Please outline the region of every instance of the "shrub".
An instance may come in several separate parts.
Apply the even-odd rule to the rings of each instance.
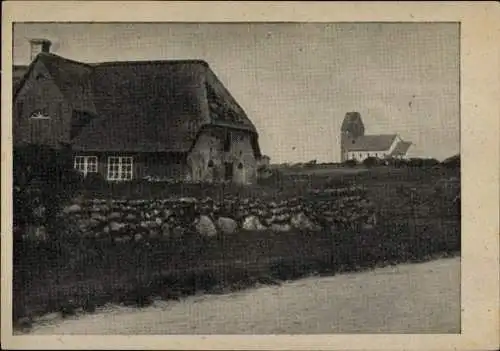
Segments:
[[[345,166],[350,167],[354,167],[358,165],[358,164],[357,160],[353,159],[350,159],[343,162],[344,167]]]
[[[57,221],[56,217],[63,204],[74,196],[81,186],[83,177],[73,169],[71,149],[65,147],[57,149],[36,145],[28,145],[15,148],[13,154],[14,216],[14,226],[21,231],[26,225],[33,224],[36,219],[33,212],[38,209],[44,212],[39,216],[42,223],[50,231]]]
[[[377,166],[377,165],[381,164],[381,162],[378,158],[374,157],[368,157],[362,162],[364,166],[369,167]]]
[[[457,155],[456,155],[444,160],[441,164],[445,167],[449,169],[458,169],[459,171],[461,162],[460,154],[459,154]]]
[[[440,163],[437,159],[433,158],[427,158],[422,160],[422,166],[425,168],[431,168],[440,164]]]
[[[89,173],[84,179],[83,183],[83,187],[86,189],[98,189],[104,187],[107,183],[107,182],[103,175],[99,173]]]
[[[54,237],[68,232],[64,222],[58,216],[63,205],[74,196],[80,188],[82,180],[81,176],[73,169],[71,148],[65,147],[57,149],[38,145],[26,145],[19,147],[15,147],[13,151],[13,219],[14,224],[13,267],[13,283],[15,294],[19,293],[30,281],[34,270],[39,272],[68,252],[63,246],[67,243],[63,240],[50,240],[45,243],[38,243],[23,239],[29,226],[45,227],[45,235]],[[13,312],[14,316],[22,313],[24,302],[22,298],[15,301]]]
[[[391,158],[387,159],[388,164],[396,168],[402,168],[408,166],[409,162],[405,159],[404,159]]]
[[[317,164],[317,160],[311,160],[304,164],[304,167],[308,168],[312,168],[316,166]]]

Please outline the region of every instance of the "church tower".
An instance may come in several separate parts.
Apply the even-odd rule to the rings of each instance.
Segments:
[[[347,160],[347,153],[349,149],[349,145],[354,144],[359,137],[364,136],[365,132],[365,128],[359,112],[347,112],[343,121],[341,128],[341,161],[343,162]]]

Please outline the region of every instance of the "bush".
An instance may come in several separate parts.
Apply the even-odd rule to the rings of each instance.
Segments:
[[[20,147],[15,147],[13,151],[13,232],[14,238],[13,251],[13,280],[14,294],[21,294],[25,286],[30,283],[34,272],[40,272],[51,269],[49,267],[63,255],[71,254],[72,250],[67,250],[63,247],[69,242],[56,237],[67,234],[66,222],[60,220],[59,215],[62,207],[73,197],[81,187],[82,179],[81,175],[73,169],[72,153],[70,148],[64,147],[58,149],[37,145],[27,145]],[[51,239],[44,243],[34,242],[24,237],[31,225],[40,228],[44,227],[45,234]],[[15,316],[23,313],[25,303],[22,297],[15,300],[13,312]]]
[[[350,159],[343,162],[343,164],[344,166],[349,167],[354,167],[358,165],[358,161],[354,159]]]
[[[15,148],[13,152],[13,171],[14,225],[19,233],[26,225],[33,224],[37,221],[34,211],[38,209],[43,212],[38,218],[49,231],[56,224],[56,216],[63,204],[72,198],[80,188],[82,183],[82,176],[73,169],[71,148],[54,149],[37,145],[28,145]]]
[[[369,167],[377,166],[377,165],[381,164],[381,160],[375,157],[369,157],[362,161],[364,166]]]
[[[422,166],[425,168],[431,168],[436,166],[440,164],[440,163],[437,159],[431,158],[427,158],[422,160]]]
[[[316,166],[317,164],[317,160],[311,160],[304,164],[304,167],[308,168],[312,168]]]
[[[396,168],[400,168],[407,167],[409,164],[408,160],[404,159],[390,158],[388,159],[387,160],[388,164]]]
[[[104,187],[107,183],[107,182],[103,175],[99,173],[89,173],[84,179],[83,183],[83,187],[86,189],[99,189]]]
[[[457,155],[456,155],[444,160],[441,164],[445,167],[449,169],[460,169],[461,161],[460,154],[459,154]]]

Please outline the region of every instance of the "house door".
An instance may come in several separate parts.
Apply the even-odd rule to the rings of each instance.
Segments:
[[[233,163],[231,162],[226,162],[224,163],[225,169],[225,180],[227,181],[231,181],[233,177]]]

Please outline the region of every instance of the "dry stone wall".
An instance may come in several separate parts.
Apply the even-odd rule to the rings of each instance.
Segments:
[[[262,231],[285,232],[293,230],[318,231],[323,230],[339,231],[347,229],[373,227],[376,223],[376,212],[374,206],[366,197],[364,189],[357,187],[348,188],[313,190],[304,196],[290,198],[278,202],[266,199],[239,198],[235,196],[225,197],[223,201],[216,201],[210,198],[199,199],[193,198],[176,198],[156,200],[103,200],[93,199],[81,200],[64,208],[62,215],[76,226],[77,230],[84,236],[107,237],[119,242],[136,241],[150,237],[168,238],[196,233],[206,236],[228,235],[240,231]]]

